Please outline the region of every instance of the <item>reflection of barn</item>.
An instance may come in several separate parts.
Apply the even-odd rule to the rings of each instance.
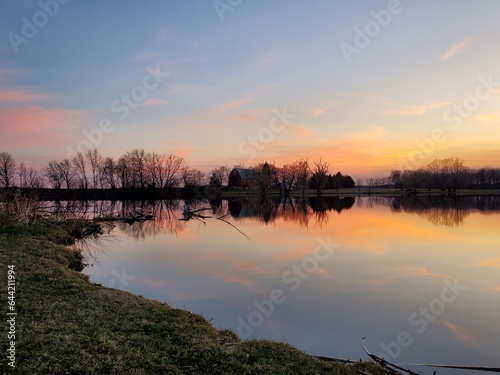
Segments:
[[[258,173],[252,169],[234,168],[230,173],[228,177],[228,186],[231,187],[246,188],[254,186],[258,180]]]

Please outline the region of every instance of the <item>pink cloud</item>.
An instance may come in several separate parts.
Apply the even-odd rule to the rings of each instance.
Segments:
[[[30,148],[39,146],[56,145],[61,145],[61,148],[73,140],[69,135],[70,127],[67,125],[82,117],[80,112],[62,109],[53,109],[49,110],[38,107],[25,107],[23,108],[16,108],[0,109],[0,122],[2,125],[2,140],[8,140],[8,146],[14,148]]]
[[[468,49],[471,45],[473,41],[473,37],[465,37],[459,41],[455,44],[441,56],[440,60],[443,61],[447,60],[463,52]]]
[[[15,103],[13,102],[22,103],[29,103],[48,99],[51,97],[46,94],[42,94],[29,90],[21,90],[23,89],[15,90],[10,90],[0,90],[0,103]]]
[[[176,148],[178,149],[173,150],[173,154],[180,157],[185,158],[194,150],[195,150],[195,146],[193,144],[189,144],[182,147]]]
[[[325,110],[325,108],[319,108],[314,111],[314,116],[317,117],[322,116],[320,115],[324,114]]]

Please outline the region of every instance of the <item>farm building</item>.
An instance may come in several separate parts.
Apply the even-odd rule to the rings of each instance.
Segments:
[[[259,177],[259,175],[256,171],[252,169],[234,168],[230,173],[228,177],[228,187],[239,188],[248,188],[257,185]]]

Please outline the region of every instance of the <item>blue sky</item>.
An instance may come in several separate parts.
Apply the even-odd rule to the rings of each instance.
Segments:
[[[328,160],[333,173],[338,170],[356,176],[382,175],[396,167],[420,167],[436,158],[463,157],[469,166],[500,165],[500,84],[498,15],[500,4],[493,0],[479,3],[471,1],[237,1],[82,1],[74,0],[8,1],[0,1],[2,20],[0,27],[0,149],[12,153],[16,159],[39,168],[52,159],[60,160],[70,155],[69,149],[83,149],[91,142],[105,155],[117,157],[132,147],[183,156],[191,166],[207,171],[218,165],[242,163],[247,167],[268,159],[280,164],[303,158]],[[97,136],[102,119],[111,120],[112,131]],[[128,94],[132,99],[128,113],[116,111]],[[151,70],[162,72],[157,82],[147,77]],[[35,26],[35,36],[26,28],[26,21]],[[346,56],[346,45],[356,52]],[[96,136],[90,142],[83,132]],[[278,118],[276,112],[289,114]]]

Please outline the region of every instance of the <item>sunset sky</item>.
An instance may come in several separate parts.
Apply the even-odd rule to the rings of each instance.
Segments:
[[[500,28],[498,24],[500,2],[494,0],[472,1],[395,1],[331,1],[197,0],[189,1],[49,0],[0,1],[0,151],[10,152],[17,160],[39,169],[50,161],[72,156],[75,150],[95,146],[103,155],[116,157],[134,148],[183,156],[190,165],[206,172],[222,164],[251,166],[265,160],[281,164],[302,158],[327,160],[332,172],[340,171],[359,178],[387,174],[393,168],[416,168],[437,158],[462,157],[470,167],[500,166]]]

